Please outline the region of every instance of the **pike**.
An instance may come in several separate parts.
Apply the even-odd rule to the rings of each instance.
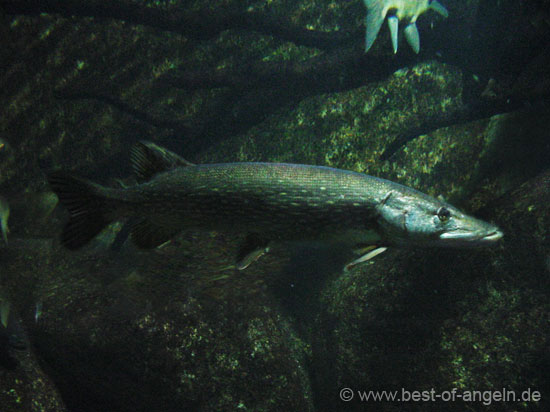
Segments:
[[[127,218],[134,222],[130,237],[139,248],[155,248],[170,240],[182,230],[191,228],[248,234],[237,256],[236,268],[244,269],[268,251],[273,242],[309,240],[342,243],[359,252],[360,256],[347,265],[348,269],[381,253],[389,247],[441,246],[474,247],[492,245],[504,235],[496,226],[465,214],[446,202],[397,183],[360,173],[327,167],[279,163],[258,163],[192,164],[174,153],[149,142],[139,142],[131,150],[131,159],[139,184],[123,188],[109,188],[60,172],[52,172],[48,177],[50,185],[71,215],[62,233],[61,241],[69,249],[78,249],[87,243],[112,221]]]

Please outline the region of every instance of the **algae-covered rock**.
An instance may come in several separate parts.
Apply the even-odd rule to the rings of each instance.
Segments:
[[[0,335],[0,367],[3,371],[0,375],[0,403],[2,412],[37,412],[41,411],[62,412],[67,411],[63,401],[52,379],[41,367],[38,359],[29,347],[23,348],[12,348],[9,342],[4,342],[6,338]]]
[[[239,273],[227,267],[230,262],[226,245],[208,235],[191,239],[182,238],[180,246],[172,245],[156,252],[139,254],[131,249],[111,256],[98,244],[78,254],[71,254],[50,243],[40,247],[23,240],[5,256],[4,268],[7,280],[25,283],[29,286],[13,298],[27,303],[25,315],[36,349],[47,364],[51,375],[70,409],[86,411],[108,410],[127,411],[312,410],[312,397],[306,365],[308,346],[297,334],[290,318],[279,310],[279,305],[265,291],[263,280],[278,267],[272,263],[260,272]],[[33,308],[28,302],[41,302],[41,315],[35,322]],[[40,277],[35,275],[40,265]]]
[[[42,411],[63,412],[67,410],[61,397],[52,379],[44,370],[32,344],[32,340],[28,337],[27,329],[19,315],[18,309],[24,305],[17,296],[9,293],[14,284],[13,279],[8,279],[5,264],[4,253],[0,249],[0,257],[3,263],[0,279],[0,293],[2,320],[0,327],[0,409],[4,412],[25,412],[29,411],[36,412]]]
[[[335,408],[343,404],[337,397],[340,388],[349,387],[355,391],[370,390],[421,391],[450,394],[454,390],[461,394],[480,392],[484,398],[475,402],[462,401],[448,402],[421,402],[407,405],[410,410],[463,410],[467,408],[480,409],[481,402],[489,410],[543,410],[547,407],[548,379],[549,311],[547,282],[548,266],[548,221],[549,173],[545,172],[486,208],[498,220],[506,236],[501,245],[491,250],[469,251],[418,251],[414,253],[391,253],[329,283],[321,294],[322,309],[317,318],[313,336],[314,362],[318,366],[316,392],[327,394],[323,399]],[[487,391],[506,393],[502,391],[515,391],[516,400],[507,402],[488,397]],[[373,410],[399,410],[399,403],[369,403]],[[356,397],[350,404],[352,410],[362,410],[366,405]],[[521,398],[527,391],[535,395],[530,400]]]
[[[461,94],[463,85],[460,73],[454,68],[435,62],[429,62],[407,69],[400,70],[385,80],[341,93],[326,94],[306,99],[293,109],[282,111],[243,135],[210,148],[206,158],[220,160],[220,156],[237,156],[236,160],[242,161],[263,159],[320,164],[369,172],[375,174],[381,170],[380,157],[386,148],[401,131],[417,129],[423,118],[430,118],[447,111],[457,110],[462,105]]]

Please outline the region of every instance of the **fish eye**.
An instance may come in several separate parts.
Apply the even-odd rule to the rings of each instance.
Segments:
[[[447,222],[451,215],[450,211],[446,208],[444,207],[438,208],[437,215],[441,222]]]

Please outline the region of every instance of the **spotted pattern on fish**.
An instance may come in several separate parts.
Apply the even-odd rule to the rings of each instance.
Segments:
[[[362,174],[325,167],[302,165],[266,163],[231,163],[204,165],[182,168],[159,175],[150,182],[123,190],[108,189],[108,196],[119,200],[127,207],[120,213],[143,214],[143,210],[147,210],[151,220],[162,226],[177,224],[186,227],[197,227],[215,229],[258,231],[272,238],[302,238],[345,235],[347,231],[356,231],[373,224],[373,209],[376,202],[388,189],[384,180]]]

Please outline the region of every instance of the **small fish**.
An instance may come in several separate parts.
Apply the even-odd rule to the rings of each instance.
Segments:
[[[132,220],[131,238],[139,248],[156,248],[187,228],[194,228],[248,234],[238,254],[235,267],[242,270],[269,251],[272,242],[299,241],[316,241],[345,244],[363,255],[349,264],[348,268],[376,256],[390,247],[443,246],[484,246],[493,244],[503,236],[496,226],[466,215],[448,203],[394,182],[359,173],[326,167],[283,163],[234,163],[194,165],[180,158],[175,154],[153,144],[140,142],[132,150],[131,157],[135,173],[143,183],[125,188],[109,188],[60,172],[52,172],[48,177],[50,185],[70,214],[60,240],[68,249],[78,249],[92,239],[110,222],[126,218]]]
[[[42,314],[42,308],[43,304],[42,301],[38,301],[35,306],[35,310],[34,317],[35,323],[39,323],[38,322]]]
[[[398,29],[399,21],[406,19],[408,22],[404,30],[407,41],[415,53],[419,53],[420,47],[420,41],[416,21],[419,16],[430,9],[434,10],[443,16],[448,18],[448,12],[445,7],[435,0],[363,0],[367,10],[366,23],[366,42],[365,53],[369,50],[373,44],[389,11],[393,11],[388,18],[388,24],[390,31],[394,53],[397,53],[398,45]]]
[[[0,196],[0,227],[2,234],[3,239],[6,245],[8,244],[8,238],[7,236],[9,232],[8,224],[8,220],[10,212],[9,205],[7,201],[4,197]]]

